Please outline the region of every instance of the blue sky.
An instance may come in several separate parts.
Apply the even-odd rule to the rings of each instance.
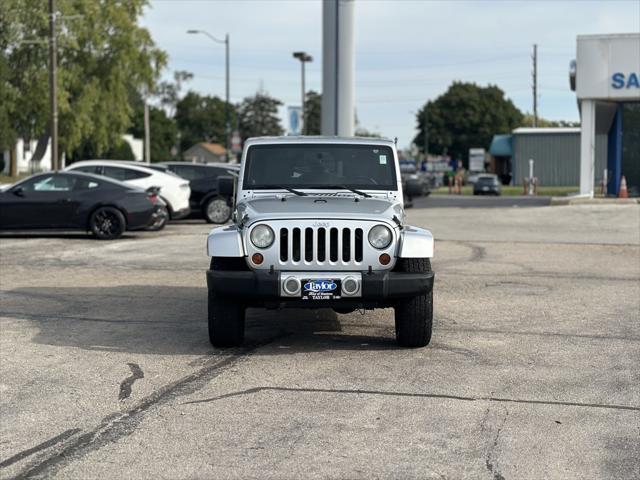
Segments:
[[[575,96],[568,87],[568,64],[575,56],[575,41],[578,34],[639,32],[640,28],[640,0],[567,1],[555,0],[522,1],[404,0],[356,0],[356,109],[361,125],[388,137],[398,137],[400,146],[409,146],[416,131],[415,111],[427,100],[437,97],[455,80],[497,84],[522,111],[532,111],[531,74],[532,44],[538,43],[539,115],[550,119],[579,120]],[[297,49],[313,54],[314,62],[307,64],[307,88],[321,91],[322,20],[320,0],[152,0],[143,20],[159,46],[169,53],[168,77],[175,70],[188,70],[195,75],[187,87],[202,93],[224,96],[224,48],[203,36],[186,34],[186,29],[203,29],[221,38],[228,32],[231,38],[231,100],[236,102],[262,88],[288,105],[300,104],[300,65],[290,54]]]

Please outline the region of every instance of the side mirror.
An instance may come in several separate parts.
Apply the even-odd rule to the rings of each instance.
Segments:
[[[12,193],[15,195],[20,197],[24,197],[25,194],[23,189],[22,187],[18,187],[14,189],[13,188]]]
[[[233,197],[234,191],[235,179],[230,176],[220,176],[217,180],[217,184],[218,194],[227,197]]]

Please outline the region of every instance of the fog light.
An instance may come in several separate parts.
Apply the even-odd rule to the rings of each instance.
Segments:
[[[343,281],[342,288],[343,292],[347,295],[353,295],[357,292],[359,287],[358,283],[355,278],[348,277]]]
[[[379,260],[380,264],[384,265],[388,265],[390,263],[391,259],[390,255],[385,253],[379,256]]]
[[[299,293],[301,285],[300,281],[294,277],[290,277],[285,280],[283,287],[284,290],[287,295],[296,295]]]
[[[254,253],[251,258],[253,263],[256,265],[258,265],[262,264],[264,260],[263,255],[259,253]]]

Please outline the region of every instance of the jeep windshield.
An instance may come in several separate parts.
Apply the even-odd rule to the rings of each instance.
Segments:
[[[393,150],[388,146],[352,144],[274,144],[272,145],[255,145],[248,148],[243,181],[243,188],[252,190],[267,189],[306,189],[391,190],[397,189]]]

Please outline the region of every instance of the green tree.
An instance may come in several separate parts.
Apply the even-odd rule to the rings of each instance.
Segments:
[[[121,134],[127,130],[132,112],[129,97],[129,90],[153,91],[160,71],[166,62],[166,54],[156,47],[148,31],[137,23],[148,0],[129,0],[125,2],[116,2],[109,0],[75,0],[57,3],[57,11],[59,136],[61,151],[69,153],[89,142],[98,156],[121,144]],[[48,33],[48,17],[47,2],[39,0],[0,1],[0,44],[2,48],[0,60],[0,117],[2,124],[0,131],[0,144],[9,145],[18,137],[31,138],[42,137],[49,127],[48,49],[46,41]]]
[[[263,136],[273,136],[282,135],[284,131],[282,127],[278,113],[278,107],[283,104],[281,101],[270,96],[264,92],[257,92],[253,97],[246,97],[238,107],[238,121],[240,134],[243,141],[250,137]]]
[[[172,149],[175,147],[178,136],[178,129],[175,121],[167,115],[164,109],[150,106],[149,111],[150,137],[150,154],[152,162],[157,162],[170,161],[174,159]],[[132,125],[128,131],[136,138],[144,138],[144,105],[142,104],[135,109],[135,114],[132,120]]]
[[[203,96],[190,91],[177,103],[175,118],[180,135],[180,147],[182,152],[197,143],[204,141],[225,144],[226,129],[225,124],[225,101],[216,96]],[[232,126],[235,122],[235,114],[234,107],[229,105]]]
[[[99,153],[95,150],[95,144],[89,141],[84,141],[80,146],[75,149],[67,159],[67,163],[72,163],[83,160],[97,159],[128,160],[135,161],[135,156],[128,142],[122,139],[118,143]]]
[[[503,91],[496,86],[481,87],[473,83],[454,82],[445,93],[434,100],[426,103],[416,115],[418,133],[413,142],[424,152],[424,140],[425,108],[428,128],[429,152],[439,154],[447,153],[455,158],[462,159],[468,166],[468,149],[475,147],[488,148],[494,134],[508,132],[521,125],[523,116],[510,99],[505,98]]]
[[[162,106],[166,109],[168,117],[174,117],[176,112],[177,105],[180,100],[180,94],[183,84],[189,81],[193,78],[193,74],[187,71],[178,70],[174,72],[173,76],[174,80],[173,82],[164,81],[159,84],[156,93],[160,100]]]
[[[321,135],[321,113],[322,95],[319,93],[311,90],[306,93],[305,106],[305,120],[306,124],[304,134],[307,135]]]
[[[538,117],[536,126],[541,128],[552,127],[579,127],[581,122],[576,122],[560,120],[549,120],[539,117]],[[534,127],[534,119],[533,115],[529,113],[525,113],[521,122],[520,127]]]

